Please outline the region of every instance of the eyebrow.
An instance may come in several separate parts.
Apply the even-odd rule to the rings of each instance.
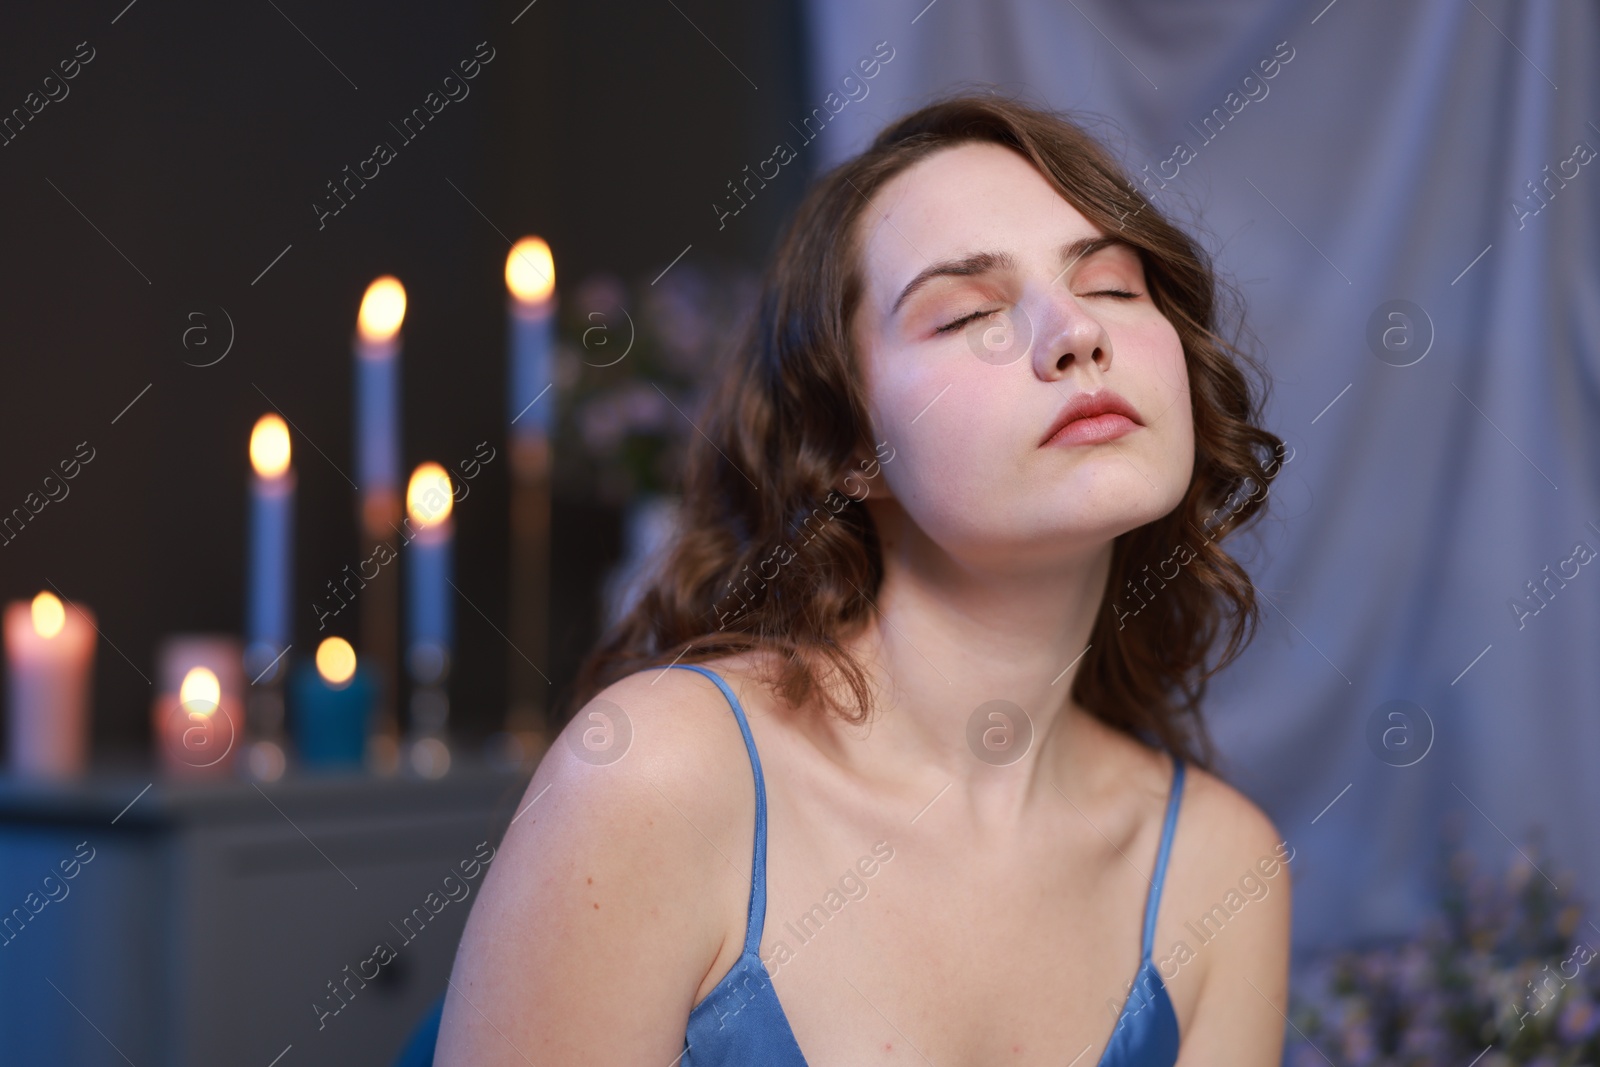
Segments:
[[[935,278],[946,276],[962,277],[983,275],[999,269],[1016,269],[1016,258],[1007,252],[979,252],[962,257],[933,264],[918,273],[902,290],[889,311],[891,318],[914,293]],[[1067,267],[1081,259],[1109,247],[1121,246],[1137,252],[1137,247],[1122,238],[1110,235],[1081,237],[1058,248],[1058,259]]]

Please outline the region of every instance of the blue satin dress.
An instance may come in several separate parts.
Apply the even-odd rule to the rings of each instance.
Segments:
[[[754,853],[746,937],[742,954],[721,981],[692,1009],[688,1021],[681,1067],[808,1067],[758,952],[766,908],[766,796],[760,763],[745,713],[731,689],[716,672],[696,665],[674,664],[704,675],[716,684],[730,703],[742,733],[754,771],[756,801]],[[1152,956],[1155,923],[1184,781],[1184,763],[1174,756],[1174,771],[1156,865],[1144,917],[1140,967],[1109,1041],[1097,1063],[1098,1067],[1174,1067],[1180,1041],[1175,1013]]]

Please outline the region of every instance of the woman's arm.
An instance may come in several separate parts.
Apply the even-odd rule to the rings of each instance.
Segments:
[[[1281,1067],[1287,1014],[1293,849],[1261,811],[1234,790],[1213,779],[1206,783],[1207,853],[1203,883],[1210,888],[1192,914],[1204,915],[1206,907],[1237,908],[1215,939],[1197,950],[1206,964],[1190,1025],[1181,1034],[1178,1067],[1203,1067],[1223,1062],[1238,1067]]]
[[[441,1067],[671,1064],[682,1051],[688,1010],[726,935],[729,914],[742,914],[748,880],[753,784],[738,792],[727,761],[729,739],[712,735],[716,726],[728,732],[749,777],[738,732],[723,702],[720,722],[692,672],[667,671],[654,688],[647,683],[657,672],[622,680],[601,695],[626,710],[633,735],[625,756],[599,765],[576,758],[566,735],[595,727],[585,707],[555,742],[534,774],[470,915],[454,963],[434,1060]],[[742,824],[744,849],[733,844]]]

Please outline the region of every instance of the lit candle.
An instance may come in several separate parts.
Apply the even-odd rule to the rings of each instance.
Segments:
[[[369,285],[361,304],[356,345],[355,420],[356,477],[359,484],[359,522],[364,556],[372,543],[389,539],[403,518],[400,449],[399,332],[406,312],[406,292],[397,279],[384,275]],[[399,574],[382,572],[363,589],[359,613],[359,643],[363,660],[374,676],[376,708],[372,747],[374,768],[384,774],[398,768],[399,725],[394,700],[399,690]]]
[[[153,728],[162,769],[166,773],[183,777],[214,778],[231,774],[244,724],[243,709],[235,693],[225,692],[217,673],[208,667],[196,665],[186,670],[177,692],[168,691],[158,695],[154,703]]]
[[[44,777],[69,777],[83,773],[88,761],[90,680],[96,633],[92,612],[76,603],[65,604],[51,592],[42,592],[31,601],[9,602],[3,619],[8,672],[8,756],[10,769],[19,774]]]
[[[175,635],[163,641],[157,652],[157,693],[150,705],[150,727],[163,773],[184,777],[222,777],[237,767],[237,748],[245,728],[245,684],[237,639],[210,635]]]
[[[359,664],[354,650],[347,640],[334,636],[323,640],[316,651],[315,666],[302,662],[294,672],[291,687],[291,711],[296,752],[307,767],[359,767],[364,760],[375,686],[371,673]]]
[[[399,411],[399,332],[406,310],[406,294],[401,282],[389,275],[372,281],[363,298],[358,317],[358,334],[355,348],[356,362],[356,479],[365,503],[398,496],[400,469]],[[387,526],[387,520],[376,524],[380,530]]]
[[[296,478],[290,466],[291,450],[288,427],[278,414],[262,415],[252,431],[249,448],[254,475],[251,484],[251,513],[245,663],[252,682],[267,683],[282,669],[277,660],[290,643],[289,601],[291,582],[293,508]]]
[[[554,261],[548,244],[539,237],[526,237],[515,243],[506,260],[505,276],[510,298],[510,370],[508,413],[511,437],[522,440],[534,434],[548,436],[552,424],[553,396],[543,395],[553,384],[554,307]]]
[[[508,441],[511,469],[511,537],[508,582],[510,641],[523,654],[509,658],[508,704],[505,726],[495,742],[512,764],[527,761],[542,747],[549,702],[549,683],[535,663],[545,661],[548,629],[551,474],[550,428],[554,425],[557,403],[554,381],[555,273],[551,251],[545,240],[529,236],[518,241],[508,255],[505,268],[509,317]]]
[[[407,651],[412,678],[428,685],[442,680],[448,669],[452,647],[453,619],[449,585],[452,563],[453,523],[453,490],[448,472],[439,463],[422,463],[410,477],[406,500],[409,540],[404,553],[408,556]]]

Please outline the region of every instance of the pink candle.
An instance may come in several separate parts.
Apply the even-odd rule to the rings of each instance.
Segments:
[[[30,603],[19,601],[8,603],[3,619],[9,682],[8,719],[9,766],[15,773],[45,777],[69,777],[83,773],[88,764],[90,683],[96,636],[93,613],[72,601],[65,604],[52,593],[42,592]]]
[[[165,773],[176,776],[202,778],[226,776],[232,774],[244,727],[244,714],[240,696],[229,687],[225,688],[218,673],[205,666],[196,665],[187,670],[176,691],[166,690],[154,698],[152,727],[160,765]]]

